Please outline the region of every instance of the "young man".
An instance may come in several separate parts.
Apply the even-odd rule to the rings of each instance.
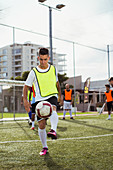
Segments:
[[[69,84],[67,84],[65,85],[66,89],[63,91],[62,96],[62,102],[64,99],[63,110],[64,108],[63,116],[63,120],[65,120],[66,111],[70,110],[69,111],[70,115],[70,119],[73,119],[72,114],[72,109],[73,97],[74,91],[73,90],[69,88]]]
[[[24,100],[24,104],[26,111],[29,111],[30,106],[32,110],[32,115],[35,115],[35,108],[38,102],[43,101],[47,101],[51,103],[53,107],[53,112],[50,118],[51,126],[51,130],[46,136],[46,128],[45,130],[46,124],[46,119],[44,119],[37,117],[39,127],[38,130],[39,136],[42,143],[43,148],[41,152],[40,151],[40,155],[44,155],[47,153],[48,149],[47,143],[46,141],[47,135],[53,139],[57,139],[56,131],[58,122],[58,116],[56,111],[57,103],[57,94],[59,95],[59,99],[60,101],[61,92],[57,74],[56,70],[54,66],[49,64],[48,62],[50,58],[48,49],[44,48],[41,48],[39,51],[39,57],[38,55],[39,65],[35,68],[32,69],[34,70],[31,70],[25,83],[24,90],[23,88]],[[27,100],[27,95],[28,87],[32,87],[33,82],[35,85],[35,94],[36,92],[35,99],[35,103],[31,105],[30,104]]]
[[[35,101],[35,95],[34,86],[33,86],[29,88],[28,91],[27,97],[28,103],[29,101],[32,105]],[[28,111],[29,118],[28,123],[29,125],[33,125],[32,119],[32,115],[31,108],[29,112]],[[23,105],[23,94],[22,92],[21,105]],[[34,130],[34,128],[30,128],[33,130]]]
[[[112,76],[109,80],[110,86],[111,86],[110,89],[113,90],[113,78]]]
[[[110,86],[111,85],[107,84],[104,86],[106,87],[105,98],[107,102],[108,116],[107,120],[110,120],[111,118],[111,110],[113,106],[112,107],[113,98],[112,94],[112,90],[110,90]]]

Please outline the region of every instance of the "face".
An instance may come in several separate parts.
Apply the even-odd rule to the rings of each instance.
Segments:
[[[110,88],[108,87],[106,87],[106,89],[108,92]]]
[[[68,91],[69,87],[69,84],[66,84],[66,88]]]
[[[48,62],[50,58],[48,55],[41,55],[38,57],[39,62],[40,62],[39,66],[41,67],[39,68],[46,69],[48,66]]]
[[[111,79],[110,84],[113,88],[113,80],[112,81]]]

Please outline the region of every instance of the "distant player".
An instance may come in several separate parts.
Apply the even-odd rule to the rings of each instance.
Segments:
[[[58,116],[56,111],[57,105],[57,94],[59,95],[59,99],[60,101],[61,94],[60,85],[58,79],[58,75],[56,70],[54,66],[49,64],[48,62],[50,58],[49,55],[49,50],[46,48],[41,48],[39,51],[38,61],[39,59],[39,65],[31,70],[25,83],[23,91],[24,103],[24,104],[26,111],[27,111],[31,110],[29,109],[31,106],[32,111],[32,115],[36,114],[35,113],[35,108],[37,104],[41,101],[47,101],[51,103],[53,108],[53,112],[50,118],[51,126],[51,130],[46,135],[46,128],[45,130],[46,124],[46,119],[42,118],[41,118],[37,116],[38,125],[39,125],[38,131],[40,139],[42,143],[43,148],[41,152],[40,151],[40,155],[46,155],[48,151],[47,140],[47,135],[53,139],[57,139],[57,135],[56,133],[58,121]],[[35,85],[35,94],[36,92],[35,99],[35,103],[31,105],[30,104],[27,100],[27,96],[28,88],[31,87],[32,87],[33,82]]]
[[[113,78],[112,76],[109,80],[110,85],[110,89],[113,90]]]
[[[73,90],[69,88],[69,84],[66,84],[65,87],[67,88],[63,91],[62,96],[62,100],[65,101],[61,103],[63,103],[63,107],[64,111],[63,112],[63,120],[65,120],[65,116],[67,111],[69,111],[70,115],[70,119],[73,119],[72,114],[72,108],[73,98],[74,90]]]
[[[30,102],[31,104],[35,103],[35,94],[34,85],[28,89],[27,99],[29,103]],[[29,125],[32,125],[32,128],[30,129],[34,130],[34,122],[32,120],[32,116],[31,107],[29,113],[28,111],[29,119],[28,121]],[[23,104],[23,95],[22,93],[21,104],[22,106]]]
[[[113,110],[113,104],[112,106],[113,98],[113,94],[111,89],[110,91],[110,86],[111,85],[107,84],[104,86],[106,87],[105,98],[107,102],[108,116],[107,120],[110,120],[111,118],[111,110]]]

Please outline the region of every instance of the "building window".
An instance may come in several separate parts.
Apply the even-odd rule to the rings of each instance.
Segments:
[[[7,56],[3,56],[3,60],[7,61],[5,60],[7,60]]]
[[[6,72],[7,70],[7,68],[3,68],[3,72]]]
[[[16,49],[14,50],[13,48],[12,53],[12,54],[16,54],[21,53],[21,49]]]
[[[8,74],[7,73],[3,73],[3,76],[4,78],[7,77]]]
[[[3,49],[3,54],[7,54],[7,50],[5,49]]]
[[[3,63],[3,66],[6,66],[7,64],[7,62],[5,60]]]

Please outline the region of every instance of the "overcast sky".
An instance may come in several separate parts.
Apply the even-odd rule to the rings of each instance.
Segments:
[[[104,50],[106,50],[109,43],[110,47],[110,50],[113,50],[113,0],[53,0],[48,0],[44,3],[54,7],[60,3],[67,5],[60,11],[52,10],[52,16],[53,36],[56,37],[72,41],[89,46],[90,46]],[[30,30],[48,35],[49,33],[49,12],[48,8],[43,6],[39,4],[37,0],[0,0],[0,8],[4,10],[0,12],[0,23],[2,23]],[[75,45],[75,72],[76,76],[82,75],[83,82],[87,77],[91,77],[92,80],[107,79],[108,77],[107,56],[107,52],[103,52],[98,50],[95,50],[78,45]],[[74,76],[73,59],[73,44],[60,41],[53,39],[53,47],[56,48],[56,52],[67,54],[66,57],[68,64],[67,70],[68,76]],[[29,41],[47,46],[49,45],[48,37],[46,38],[36,35],[16,30],[15,40],[19,43],[23,43]],[[13,34],[11,29],[0,26],[0,36],[2,40],[0,43],[0,47],[9,44],[13,42],[12,34]],[[111,76],[113,76],[113,70],[112,66],[113,60],[113,51],[110,54],[110,66]]]

